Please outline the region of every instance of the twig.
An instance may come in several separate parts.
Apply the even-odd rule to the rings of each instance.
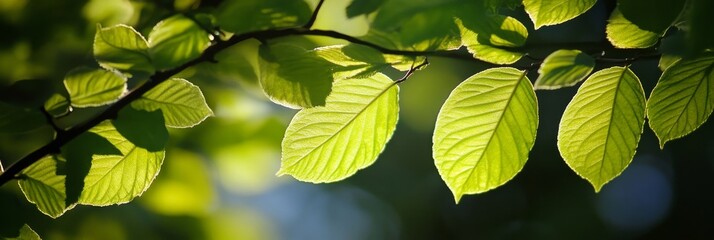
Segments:
[[[428,60],[426,57],[423,62],[416,66],[414,66],[414,63],[417,61],[412,62],[412,66],[410,68],[403,77],[395,81],[395,83],[399,83],[403,82],[409,78],[416,70],[419,70],[429,64]]]
[[[307,23],[303,26],[303,28],[308,29],[312,28],[316,20],[320,10],[324,2],[324,0],[320,0],[317,5],[310,18]]]

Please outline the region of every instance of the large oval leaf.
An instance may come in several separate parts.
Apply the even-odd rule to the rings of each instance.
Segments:
[[[637,76],[629,68],[615,67],[598,71],[585,81],[567,107],[561,119],[558,136],[558,148],[566,163],[579,175],[590,182],[597,192],[608,182],[620,174],[629,164],[633,158],[643,129],[645,112],[645,101],[644,92]]]
[[[454,195],[457,203],[464,194],[481,193],[497,187],[512,179],[522,168],[528,158],[528,154],[534,144],[538,122],[537,100],[531,84],[524,72],[511,68],[493,68],[470,77],[454,89],[439,112],[433,137],[433,156],[439,173]]]
[[[98,27],[94,40],[93,52],[96,60],[101,66],[110,69],[115,69],[124,72],[138,72],[153,73],[154,69],[151,63],[148,51],[148,44],[144,37],[130,26],[122,25],[118,25],[107,28],[102,28]]]
[[[184,79],[175,78],[166,81],[158,85],[146,93],[140,98],[130,104],[134,108],[149,111],[161,110],[165,120],[166,126],[171,127],[180,128],[193,127],[214,114],[208,106],[200,89],[196,86]]]
[[[99,106],[111,103],[117,100],[127,91],[126,80],[124,77],[120,76],[115,73],[101,69],[79,68],[68,73],[64,80],[64,84],[69,94],[71,105],[75,107],[90,107]]]
[[[662,74],[648,101],[647,110],[650,127],[659,138],[661,148],[668,141],[682,137],[694,131],[708,119],[714,109],[714,53],[709,52],[704,56],[690,60],[681,60],[675,63]]]
[[[524,7],[534,24],[535,30],[543,26],[548,26],[562,23],[572,19],[582,14],[591,8],[595,4],[597,0],[524,0],[523,3]]]
[[[154,66],[158,69],[165,69],[175,67],[185,63],[199,56],[210,44],[209,34],[194,21],[181,15],[175,15],[158,23],[149,34],[148,42],[149,44],[149,52]]]
[[[30,202],[36,204],[37,208],[43,213],[53,218],[57,218],[69,209],[73,208],[75,204],[66,205],[65,175],[57,174],[59,164],[65,164],[57,158],[52,156],[46,156],[22,171],[20,179],[18,183],[23,193]]]
[[[562,87],[573,86],[585,78],[593,70],[595,63],[594,59],[588,55],[578,50],[558,50],[549,55],[543,62],[538,70],[539,76],[534,85],[535,89],[557,89]]]
[[[352,175],[357,171],[371,165],[382,151],[395,130],[398,117],[398,86],[386,76],[379,73],[365,79],[349,79],[336,82],[333,92],[328,98],[325,106],[304,109],[297,113],[288,127],[282,145],[282,163],[278,175],[289,174],[299,180],[316,183],[337,181]]]
[[[659,39],[659,37],[663,35],[664,31],[658,33],[642,29],[638,26],[631,22],[623,16],[623,15],[616,7],[608,20],[606,28],[607,37],[611,44],[618,48],[646,48],[655,45]]]

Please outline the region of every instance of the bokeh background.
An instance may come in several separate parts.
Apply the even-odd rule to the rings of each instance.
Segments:
[[[431,65],[401,84],[401,112],[397,131],[375,164],[338,183],[314,185],[275,175],[280,165],[280,141],[294,111],[268,102],[256,83],[257,41],[247,41],[229,49],[219,56],[219,64],[203,64],[180,74],[202,88],[216,116],[191,129],[172,129],[167,156],[160,174],[146,193],[129,204],[107,207],[78,206],[56,220],[43,215],[26,200],[14,182],[0,187],[0,232],[25,222],[46,239],[451,239],[710,239],[714,230],[714,125],[711,120],[685,139],[673,141],[661,150],[653,133],[646,127],[634,160],[626,171],[596,194],[588,183],[570,170],[559,155],[556,145],[557,129],[560,117],[577,88],[538,92],[540,123],[536,144],[524,169],[513,180],[501,187],[483,194],[465,196],[457,206],[450,192],[437,173],[431,154],[431,136],[437,112],[451,90],[464,79],[490,66],[460,60],[430,58]],[[182,0],[131,1],[125,0],[0,0],[0,94],[7,94],[11,84],[24,79],[40,79],[42,84],[33,86],[39,90],[57,88],[66,72],[78,66],[95,66],[91,48],[96,25],[128,24],[146,34],[156,22],[177,12],[193,10],[196,6],[214,6],[216,1]],[[506,11],[529,27],[529,45],[534,56],[544,57],[562,42],[603,43],[605,22],[616,1],[601,1],[584,15],[564,24],[533,31],[532,24],[521,8]],[[52,138],[51,129],[47,127],[22,134],[0,135],[0,160],[5,167]],[[357,35],[367,31],[366,18],[346,19],[343,12],[350,0],[328,0],[315,26]],[[648,95],[660,75],[656,60],[642,60],[633,65]],[[61,122],[70,125],[101,109],[89,109]],[[325,44],[336,43],[330,39],[311,38],[314,43]],[[387,73],[396,78],[401,74],[393,71]],[[532,71],[528,76],[533,80],[538,76]]]

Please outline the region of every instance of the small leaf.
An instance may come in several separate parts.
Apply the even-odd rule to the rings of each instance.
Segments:
[[[148,50],[148,44],[144,37],[130,26],[122,25],[117,25],[109,28],[102,28],[98,26],[94,41],[94,57],[101,66],[108,69],[115,69],[124,72],[134,73],[133,72],[153,73],[154,69],[151,63]]]
[[[385,2],[381,0],[352,0],[346,9],[346,17],[351,18],[362,15],[367,15],[375,11]]]
[[[140,98],[130,104],[134,108],[149,111],[154,111],[160,109],[163,114],[165,120],[166,126],[170,127],[181,128],[192,127],[200,123],[208,117],[213,115],[212,111],[208,106],[200,89],[185,79],[174,78],[166,81],[158,85],[146,93]]]
[[[535,83],[535,89],[559,89],[557,88],[572,86],[583,80],[593,70],[595,63],[594,59],[578,50],[558,50],[549,55],[543,62],[539,69],[539,76]]]
[[[65,175],[58,174],[59,165],[65,163],[57,158],[52,156],[46,156],[22,171],[21,176],[18,183],[23,193],[30,202],[36,204],[37,208],[43,213],[53,218],[57,218],[70,209],[74,207],[74,204],[66,206]]]
[[[514,18],[501,15],[487,14],[476,16],[468,16],[461,19],[456,19],[456,23],[460,29],[462,45],[467,47],[467,49],[475,58],[495,64],[512,64],[519,60],[524,54],[512,51],[503,48],[508,48],[519,47],[525,44],[528,34],[527,30],[524,25]]]
[[[55,117],[64,115],[70,111],[71,111],[71,108],[70,103],[66,98],[65,96],[61,94],[55,93],[46,101],[44,105],[44,109],[50,114]]]
[[[40,236],[26,224],[23,224],[21,228],[19,230],[19,235],[16,237],[4,236],[0,236],[3,240],[41,240]]]
[[[153,113],[146,117],[140,114],[122,115],[123,110],[115,124],[106,121],[94,127],[89,131],[106,139],[120,151],[120,155],[104,155],[96,154],[92,156],[91,168],[84,179],[84,187],[78,200],[80,204],[98,206],[103,206],[126,203],[139,196],[147,189],[158,173],[164,158],[163,146],[168,138],[161,116]],[[121,128],[127,130],[119,130],[121,126],[127,126]],[[142,126],[137,131],[136,126]]]
[[[539,29],[540,27],[554,25],[562,23],[572,19],[584,13],[592,7],[598,0],[524,0],[523,3],[524,7],[534,24],[535,29]]]
[[[270,45],[262,45],[259,53],[261,57],[260,65],[261,65],[260,83],[262,88],[265,93],[272,101],[287,107],[294,108],[307,108],[317,106],[323,106],[332,88],[333,77],[331,69],[335,68],[336,65],[316,55],[297,46],[286,44],[272,44]]]
[[[606,31],[608,40],[617,48],[646,48],[655,45],[664,32],[657,33],[641,29],[641,28],[631,22],[622,15],[618,8],[615,8],[610,17],[607,24]]]
[[[682,137],[692,132],[706,122],[714,109],[714,53],[709,52],[699,58],[688,60],[680,60],[664,71],[652,92],[648,101],[647,110],[650,128],[654,131],[660,141],[660,147],[664,147],[665,142]]]
[[[681,56],[671,55],[662,54],[658,63],[658,68],[663,72],[670,67],[676,62],[682,59],[682,57]]]
[[[306,23],[313,12],[305,1],[285,0],[225,0],[217,9],[216,17],[219,25],[224,30],[239,34],[259,30],[278,28],[294,27]]]
[[[618,67],[613,67],[596,72],[585,81],[567,107],[561,119],[558,136],[558,148],[567,165],[580,176],[589,181],[597,193],[608,182],[620,174],[629,164],[633,158],[643,129],[645,112],[645,98],[643,89],[637,76],[628,68]]]
[[[114,102],[127,91],[126,79],[112,72],[100,69],[80,68],[69,72],[64,80],[64,84],[69,94],[71,105],[75,107],[93,107],[100,106]]]
[[[40,111],[36,109],[31,109],[20,107],[0,101],[0,133],[22,133],[37,129],[45,125],[46,121],[44,117]]]
[[[534,144],[538,122],[537,100],[531,84],[524,72],[511,68],[492,68],[474,75],[467,79],[454,89],[442,107],[438,115],[433,137],[433,156],[440,175],[452,192],[457,203],[464,194],[482,193],[502,185],[514,177],[523,167]]]
[[[158,23],[149,34],[148,42],[149,44],[149,51],[153,64],[156,69],[166,69],[179,66],[198,57],[210,44],[210,35],[192,20],[181,15],[175,15]]]
[[[686,1],[658,0],[618,0],[618,8],[626,19],[630,21],[641,29],[653,32],[665,32],[674,22],[683,10]]]
[[[282,145],[282,163],[278,175],[289,174],[299,180],[317,183],[337,181],[349,177],[359,170],[371,165],[382,151],[395,130],[398,117],[398,86],[386,76],[378,73],[369,78],[363,79],[349,79],[336,82],[332,93],[327,99],[325,107],[316,107],[302,110],[295,115],[286,132]]]
[[[336,65],[332,70],[334,79],[336,80],[352,78],[367,78],[391,66],[401,71],[406,71],[410,68],[423,62],[426,59],[422,57],[417,58],[394,55],[386,55],[372,48],[359,45],[351,44],[349,45],[337,45],[322,47],[313,50],[314,54]]]
[[[490,63],[502,65],[508,64],[512,64],[516,62],[522,58],[524,54],[486,45],[477,44],[466,46],[469,53],[473,54],[474,58],[485,61]]]

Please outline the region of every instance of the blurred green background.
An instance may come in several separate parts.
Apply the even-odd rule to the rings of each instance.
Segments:
[[[460,81],[490,66],[443,58],[430,58],[431,65],[401,84],[401,112],[397,131],[384,152],[374,165],[341,182],[317,185],[298,182],[288,177],[275,177],[280,163],[280,141],[294,111],[268,102],[256,83],[257,41],[245,41],[218,56],[219,64],[204,64],[187,70],[180,74],[201,87],[216,115],[193,129],[172,129],[166,160],[157,179],[143,196],[128,204],[106,207],[78,206],[56,220],[43,215],[25,199],[14,182],[0,187],[0,226],[4,230],[25,222],[46,239],[459,239],[711,239],[714,222],[714,125],[711,120],[686,138],[672,142],[661,151],[654,133],[646,128],[634,160],[624,173],[596,194],[591,186],[570,170],[560,157],[556,145],[557,128],[560,117],[576,88],[537,92],[541,119],[536,144],[524,169],[507,185],[483,194],[466,196],[458,205],[437,173],[431,157],[431,134],[439,108],[450,92]],[[124,0],[0,0],[0,94],[8,94],[9,85],[24,79],[39,79],[43,82],[37,88],[58,88],[66,71],[79,66],[95,66],[91,48],[96,25],[128,24],[147,34],[155,23],[175,13],[215,5],[215,1],[181,0],[132,1]],[[522,21],[529,29],[528,45],[569,42],[601,42],[605,40],[604,24],[616,1],[601,1],[584,15],[564,24],[533,31],[533,25],[520,7],[507,13]],[[49,140],[52,130],[48,127],[21,134],[0,135],[0,159],[5,167]],[[367,31],[364,17],[347,20],[343,12],[350,0],[327,0],[315,26],[357,35]],[[649,94],[660,74],[656,60],[642,60],[632,66]],[[62,122],[72,124],[98,110],[90,109]],[[544,57],[553,49],[531,49],[535,56]],[[335,43],[328,39],[310,39],[321,44]],[[528,75],[533,81],[537,76],[533,71]],[[388,72],[393,77],[400,77],[398,72]]]

